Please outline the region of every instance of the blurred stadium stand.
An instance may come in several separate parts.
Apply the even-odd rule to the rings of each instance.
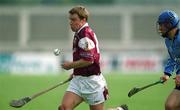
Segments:
[[[0,0],[0,4],[5,5],[43,5],[41,4],[50,5],[56,5],[73,4],[101,4],[99,5],[106,4],[134,4],[132,5],[137,4],[175,4],[180,3],[180,1],[178,0],[172,0],[174,1],[170,0]]]
[[[180,14],[180,0],[111,0],[91,0],[87,1],[83,0],[0,0],[0,53],[11,53],[28,51],[39,52],[49,52],[55,48],[59,48],[64,51],[70,52],[71,50],[72,40],[73,34],[69,28],[68,19],[68,11],[74,6],[79,4],[87,7],[91,15],[89,19],[89,24],[94,30],[97,35],[99,42],[100,49],[103,51],[103,61],[104,69],[110,68],[110,66],[106,66],[112,63],[112,69],[121,67],[121,69],[130,70],[130,69],[134,72],[135,69],[150,70],[160,70],[159,63],[162,63],[167,53],[166,54],[164,43],[162,39],[156,31],[156,21],[159,14],[162,10],[166,9],[170,9],[176,11],[179,16]],[[110,56],[117,56],[116,60],[119,60],[114,63],[115,59]],[[35,57],[34,53],[31,57]],[[19,54],[15,57],[19,58]],[[19,59],[15,62],[18,63]],[[69,59],[69,55],[67,58]]]
[[[0,9],[0,51],[4,51],[29,50],[46,50],[51,48],[55,48],[59,47],[65,50],[71,49],[71,43],[73,34],[69,28],[68,21],[68,11],[72,6],[52,6],[48,7],[42,6],[33,6],[29,7],[23,6],[19,7],[15,6],[1,6]],[[86,6],[90,11],[91,15],[89,21],[89,23],[95,31],[99,40],[100,44],[100,48],[103,50],[114,50],[133,49],[160,50],[164,48],[163,41],[159,36],[156,31],[156,22],[158,14],[164,9],[174,9],[179,15],[179,8],[172,5],[167,7],[163,6],[159,7],[158,5],[154,6],[154,5],[143,6],[139,5],[130,5],[126,6],[118,5],[114,5],[110,6]]]

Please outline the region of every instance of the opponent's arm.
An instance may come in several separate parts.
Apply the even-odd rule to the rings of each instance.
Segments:
[[[168,57],[167,65],[166,63],[164,70],[164,74],[159,78],[162,79],[163,81],[167,81],[173,73],[175,64],[175,62],[171,57],[171,55],[169,59]]]

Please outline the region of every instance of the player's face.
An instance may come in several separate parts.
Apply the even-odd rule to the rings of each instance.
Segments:
[[[161,34],[165,33],[165,28],[163,24],[159,24],[158,27],[158,32]]]
[[[70,14],[69,17],[70,23],[69,21],[70,25],[70,26],[73,32],[77,32],[83,25],[83,20],[81,20],[77,14]]]
[[[158,30],[158,31],[162,37],[168,37],[165,35],[169,33],[167,33],[168,31],[168,29],[166,24],[158,24],[158,28],[157,26]]]

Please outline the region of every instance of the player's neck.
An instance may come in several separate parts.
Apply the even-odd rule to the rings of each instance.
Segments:
[[[176,28],[172,29],[169,33],[169,37],[170,39],[174,39],[176,36],[176,34],[178,30],[179,29]]]
[[[83,22],[80,26],[80,27],[77,32],[78,34],[79,32],[79,31],[87,25],[89,25],[85,22]]]

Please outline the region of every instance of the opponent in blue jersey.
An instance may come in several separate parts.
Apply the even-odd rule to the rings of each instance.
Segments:
[[[158,29],[157,27],[158,31],[163,38],[165,38],[165,44],[167,48],[169,54],[169,58],[166,65],[165,64],[164,71],[164,75],[160,78],[166,82],[173,73],[174,72],[176,73],[175,82],[176,87],[175,88],[170,94],[167,99],[165,103],[165,110],[180,110],[180,35],[179,22],[179,18],[175,12],[170,10],[166,10],[162,12],[161,12],[158,19],[157,23]]]

